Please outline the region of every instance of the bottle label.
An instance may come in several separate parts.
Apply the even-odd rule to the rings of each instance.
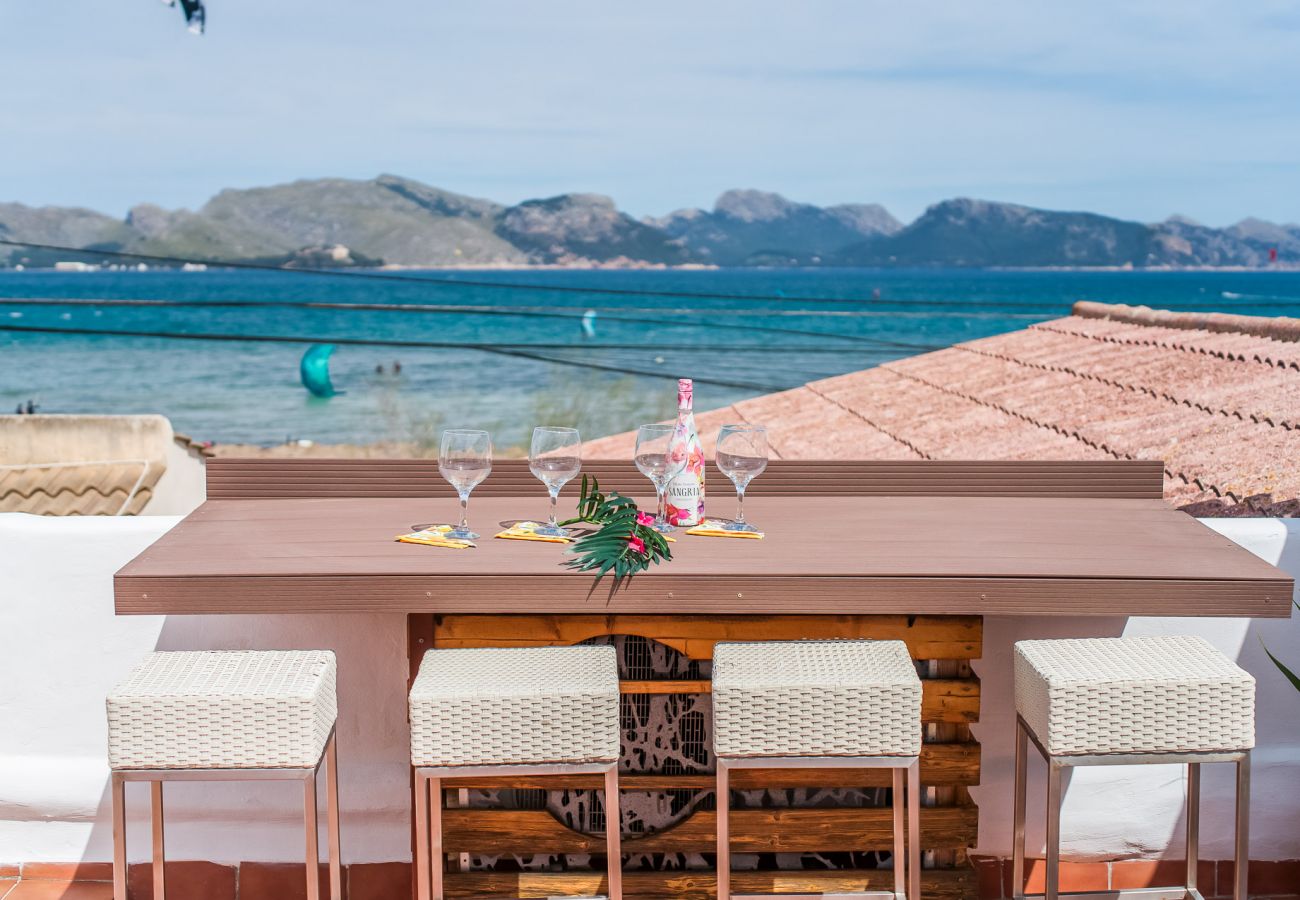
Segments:
[[[690,382],[683,379],[683,384],[679,387],[680,413],[669,450],[675,460],[685,458],[685,468],[669,483],[666,493],[666,516],[670,525],[692,527],[699,524],[704,519],[705,495],[705,468],[702,446],[697,433],[691,408],[692,395]]]
[[[695,456],[701,461],[699,467],[694,469],[690,466],[671,481],[666,492],[666,515],[669,523],[677,526],[692,527],[699,524],[704,517],[705,490],[702,455],[697,452]]]

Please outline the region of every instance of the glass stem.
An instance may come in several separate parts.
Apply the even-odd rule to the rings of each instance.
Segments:
[[[656,487],[657,494],[658,520],[660,524],[667,524],[666,513],[666,486],[661,486],[657,484]]]
[[[744,487],[737,487],[738,503],[737,524],[745,525],[745,519],[743,507],[745,492]]]
[[[550,490],[550,506],[549,527],[554,528],[558,528],[557,515],[558,490]]]
[[[461,520],[459,526],[459,530],[464,531],[468,531],[468,521],[467,517],[468,501],[469,497],[468,493],[460,493],[460,497],[461,513],[462,511]]]

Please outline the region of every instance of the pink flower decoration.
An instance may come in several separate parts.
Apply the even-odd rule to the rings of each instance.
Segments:
[[[638,511],[636,517],[636,521],[639,526],[651,526],[654,522],[654,516],[647,513]]]
[[[646,548],[644,542],[639,538],[634,536],[628,539],[628,546],[640,555],[646,555]]]

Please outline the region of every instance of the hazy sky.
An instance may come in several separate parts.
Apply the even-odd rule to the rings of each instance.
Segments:
[[[192,37],[178,12],[152,0],[0,0],[0,200],[92,206],[119,215],[137,201],[195,208],[218,189],[326,175],[361,177],[390,172],[505,202],[569,191],[604,192],[637,215],[711,203],[724,188],[756,186],[809,202],[879,201],[907,220],[935,200],[962,195],[1156,220],[1176,211],[1217,226],[1250,215],[1300,221],[1300,3],[1259,0],[858,2],[665,0],[656,3],[468,0],[208,0],[209,34]]]

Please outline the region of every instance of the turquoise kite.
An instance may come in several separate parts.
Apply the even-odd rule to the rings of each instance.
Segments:
[[[308,348],[300,361],[300,375],[303,386],[315,397],[330,398],[338,393],[332,384],[329,371],[329,360],[336,347],[332,344],[315,344]]]

